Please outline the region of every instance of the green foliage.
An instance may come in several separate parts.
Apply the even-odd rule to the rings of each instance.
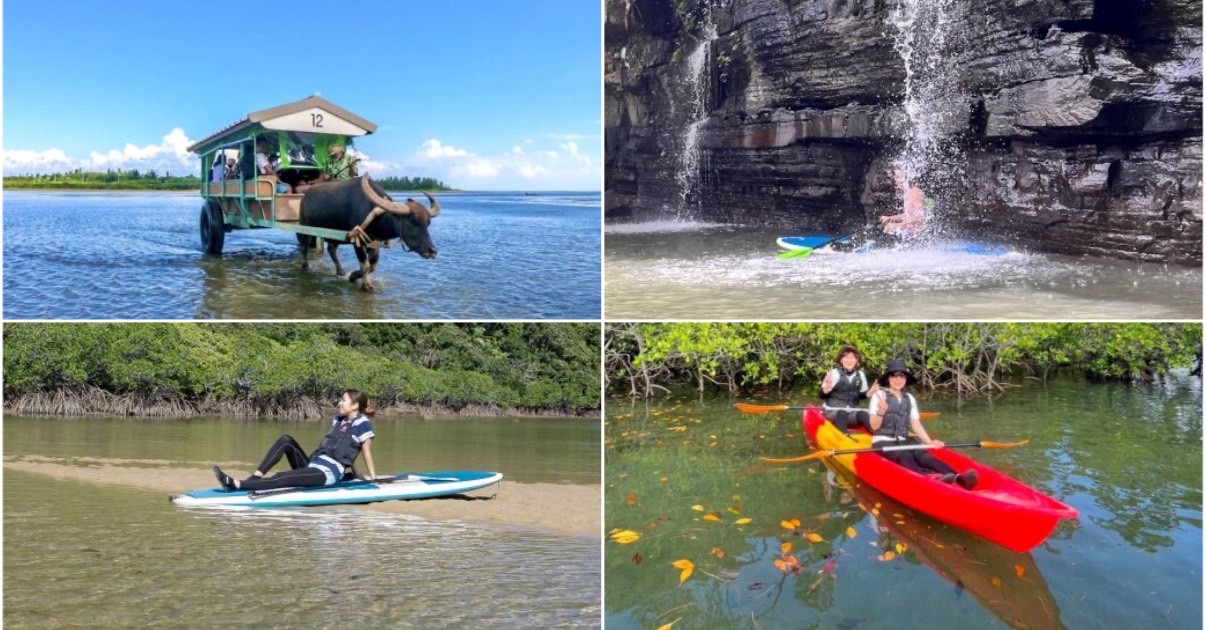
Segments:
[[[4,176],[3,180],[5,189],[74,189],[141,190],[200,190],[201,180],[196,175],[178,176],[174,177],[169,174],[159,175],[153,170],[144,174],[135,169],[128,171],[86,172],[79,169],[75,169],[66,173]]]
[[[398,177],[393,176],[375,180],[386,190],[395,191],[446,191],[453,190],[441,181],[430,177]]]
[[[591,324],[177,324],[164,323],[108,324],[13,323],[4,327],[4,393],[7,397],[92,386],[117,394],[194,399],[202,397],[237,398],[283,404],[301,396],[335,399],[344,388],[362,389],[377,403],[440,404],[456,408],[471,404],[578,412],[599,409],[599,326]]]
[[[1203,342],[1200,324],[1092,323],[850,323],[651,323],[610,325],[606,332],[606,375],[611,386],[641,389],[645,378],[660,388],[689,383],[702,391],[715,385],[733,391],[776,385],[782,388],[800,381],[815,385],[825,371],[835,364],[837,350],[848,343],[863,352],[864,366],[872,375],[892,358],[900,358],[910,365],[925,387],[952,387],[961,392],[986,391],[1000,386],[999,379],[1016,374],[1036,374],[1044,377],[1052,371],[1075,371],[1094,379],[1115,380],[1146,379],[1175,367],[1190,367]]]

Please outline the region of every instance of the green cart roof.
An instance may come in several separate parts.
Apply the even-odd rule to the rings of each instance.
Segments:
[[[205,153],[242,131],[257,125],[268,130],[322,133],[332,135],[356,137],[376,132],[375,124],[319,96],[315,95],[298,101],[254,112],[188,147],[189,152]]]

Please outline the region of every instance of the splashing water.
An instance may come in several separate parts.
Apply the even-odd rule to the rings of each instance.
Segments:
[[[706,72],[712,42],[718,37],[716,27],[710,22],[710,13],[703,28],[700,43],[687,59],[688,72],[687,76],[686,93],[689,100],[687,109],[686,124],[675,177],[680,199],[680,209],[675,214],[680,219],[692,219],[694,213],[689,212],[689,206],[698,206],[698,189],[700,177],[699,154],[699,131],[707,119],[706,87],[708,84]]]
[[[903,147],[893,166],[903,170],[909,182],[922,182],[926,193],[932,196],[954,191],[964,172],[960,146],[955,136],[966,127],[969,110],[961,88],[961,74],[956,53],[961,39],[962,0],[896,0],[887,18],[895,48],[903,62],[905,72],[904,109],[907,119]]]

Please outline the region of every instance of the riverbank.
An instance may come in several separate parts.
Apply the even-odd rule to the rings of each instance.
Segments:
[[[541,530],[573,536],[596,536],[600,534],[601,512],[601,486],[541,483],[513,483],[504,479],[501,484],[466,494],[477,497],[495,496],[489,501],[432,500],[392,501],[361,506],[344,506],[338,509],[366,510],[415,516],[430,520],[457,520],[496,526]],[[4,456],[4,469],[34,473],[57,479],[100,485],[131,487],[171,495],[214,486],[214,477],[209,467],[218,464],[237,476],[249,472],[254,463],[234,461],[169,462],[164,460],[99,458],[65,458],[36,455]]]

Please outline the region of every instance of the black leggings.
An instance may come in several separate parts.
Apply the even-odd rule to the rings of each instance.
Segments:
[[[928,450],[921,449],[917,450],[884,451],[880,453],[883,457],[919,474],[928,475],[934,473],[945,474],[957,472],[951,466],[933,456]],[[917,440],[911,439],[900,444],[918,444]]]
[[[868,433],[872,432],[869,423],[869,412],[865,410],[856,410],[852,411],[842,410],[824,410],[823,414],[825,418],[832,422],[836,428],[845,433],[852,427],[861,427],[867,430]]]
[[[289,435],[282,435],[267,451],[257,470],[265,473],[273,467],[284,457],[288,460],[291,470],[281,472],[268,477],[261,478],[253,476],[240,482],[240,488],[247,490],[263,490],[290,487],[312,487],[325,485],[327,481],[326,475],[322,470],[309,466],[309,458],[298,442]]]

